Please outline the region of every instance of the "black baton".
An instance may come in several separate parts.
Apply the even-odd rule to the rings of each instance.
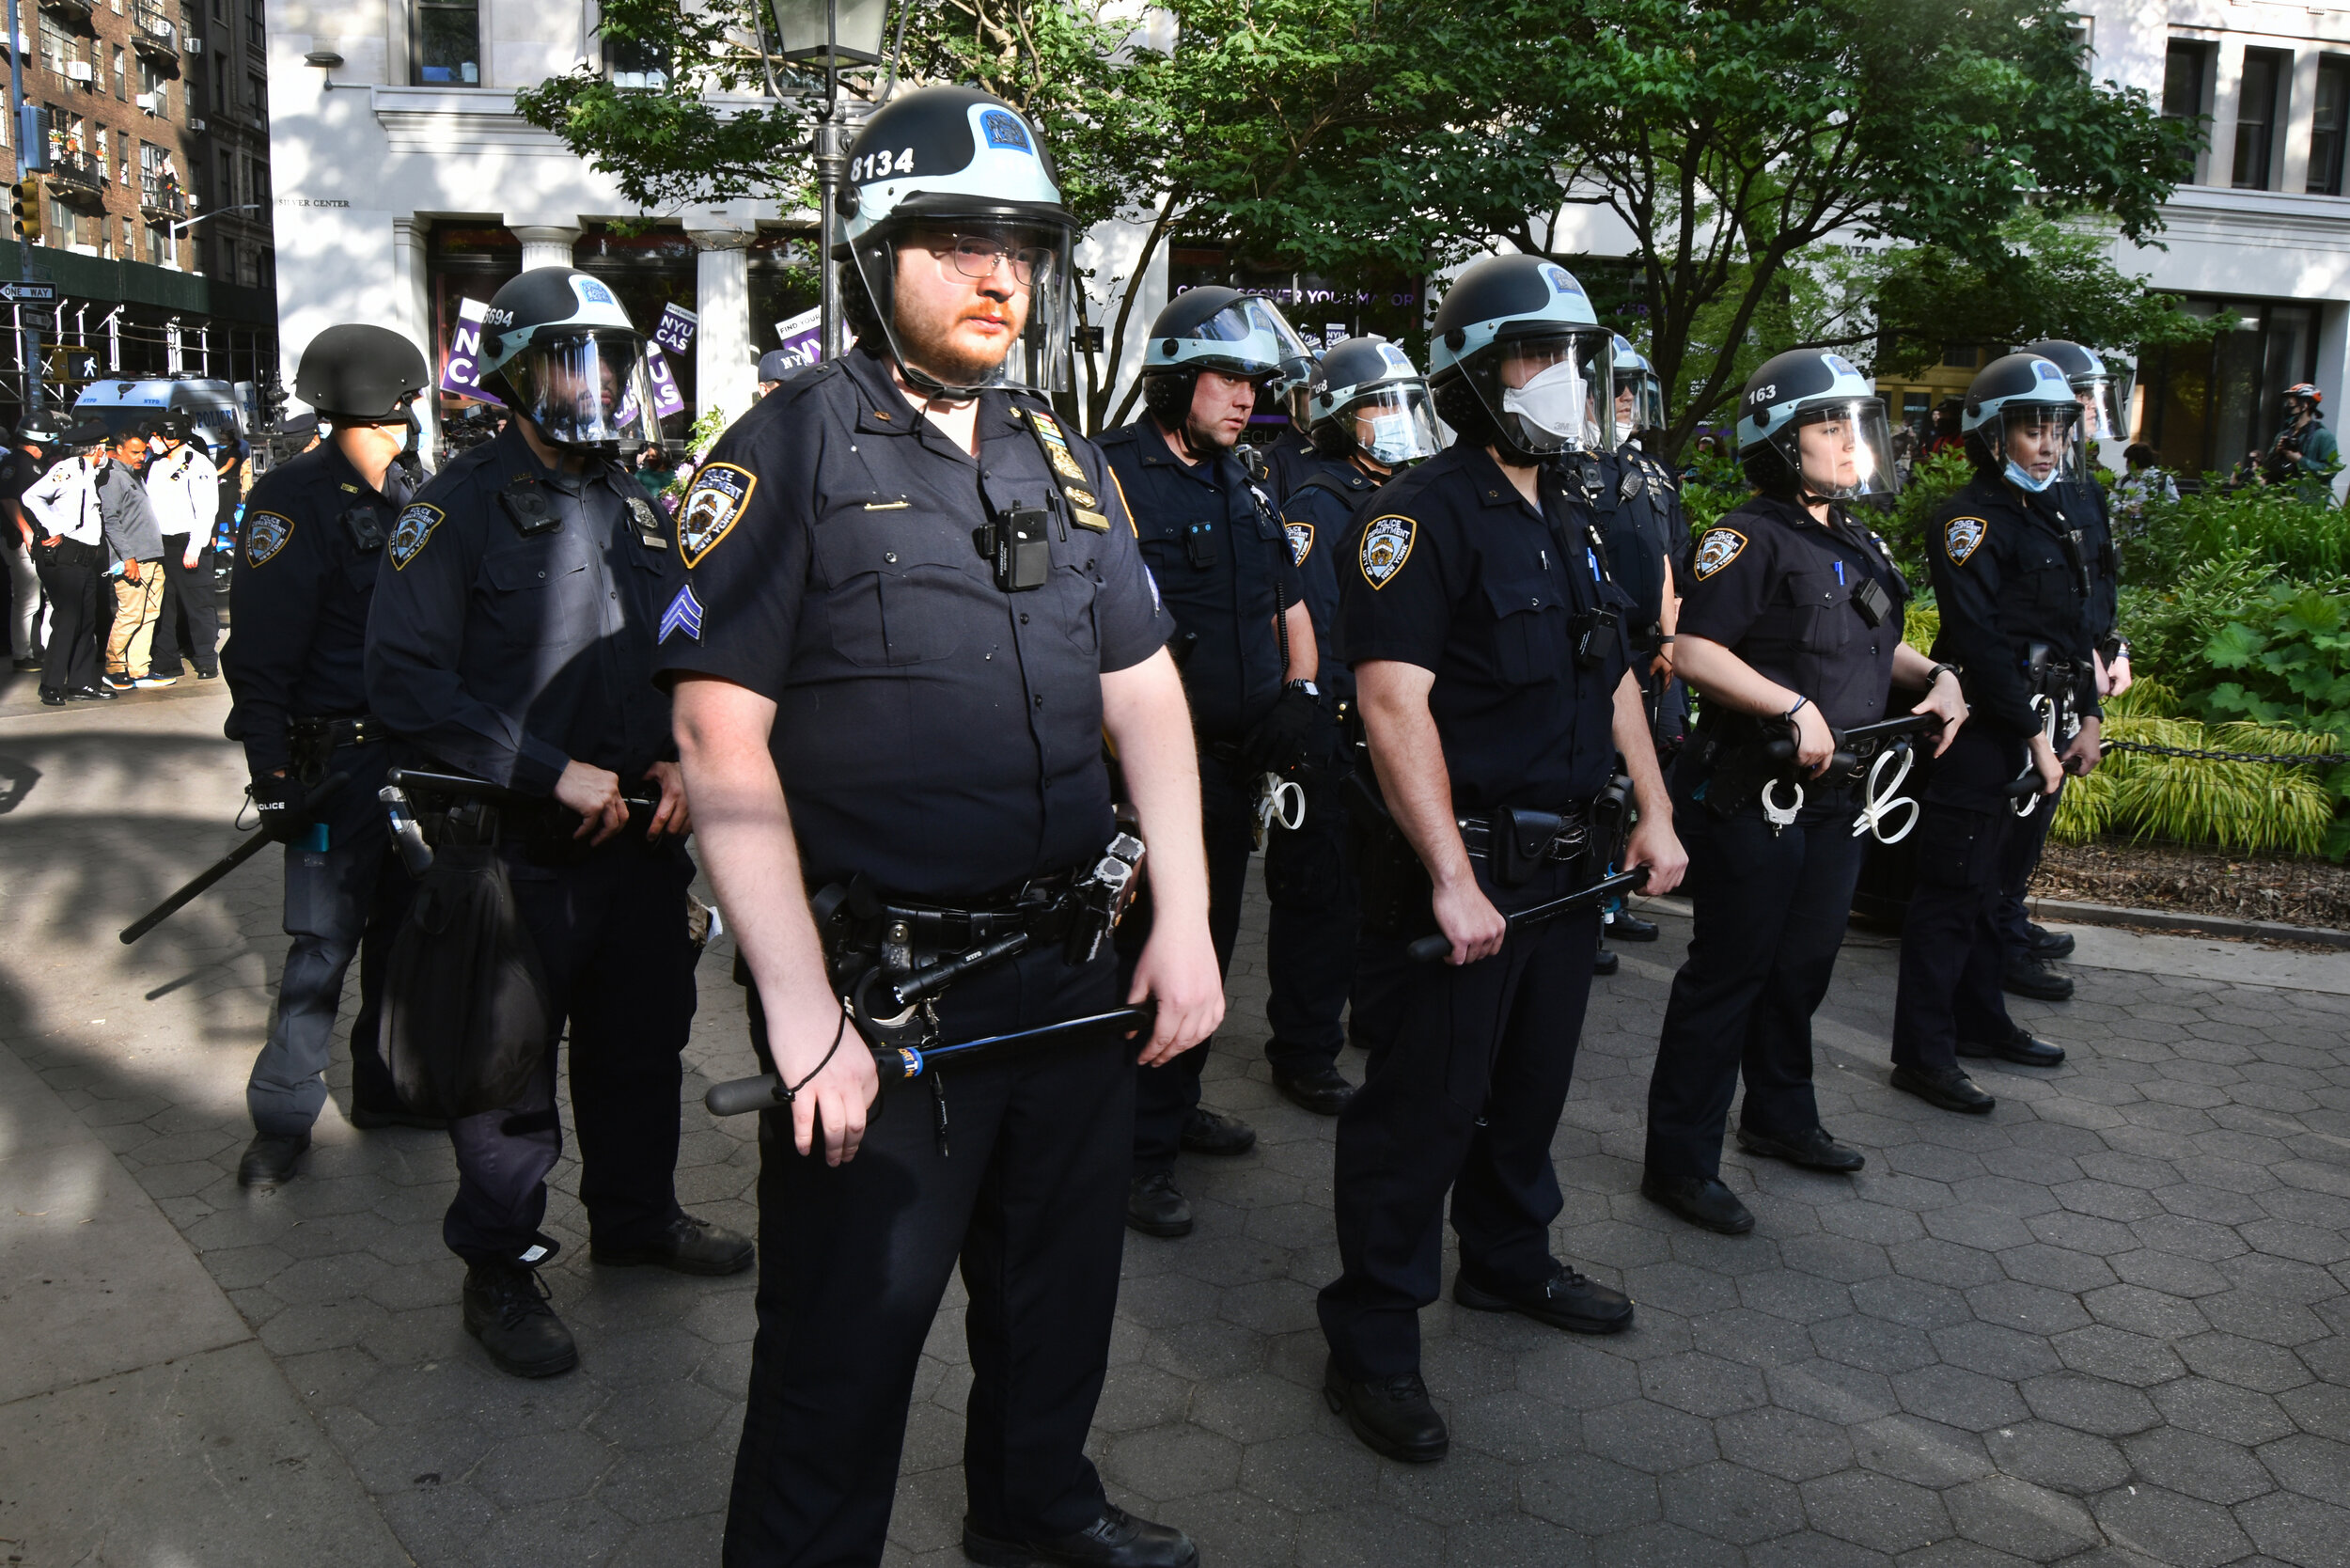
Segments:
[[[282,841],[258,831],[118,935],[123,945],[131,945],[229,874],[269,844]],[[349,775],[338,773],[329,775],[302,803],[299,813],[306,818],[346,781]]]
[[[1146,1003],[1036,1027],[928,1047],[890,1047],[867,1043],[883,1085],[914,1079],[947,1062],[988,1058],[1019,1049],[1147,1030],[1155,1020],[1155,1002]],[[714,1084],[705,1094],[705,1105],[713,1115],[724,1117],[785,1105],[781,1079],[774,1073]]]
[[[1620,891],[1637,890],[1647,880],[1647,869],[1644,864],[1609,875],[1594,885],[1558,899],[1508,915],[1505,921],[1511,930],[1541,923],[1589,908]],[[1432,963],[1445,958],[1452,949],[1451,939],[1439,933],[1418,938],[1406,948],[1407,956],[1417,963]]]

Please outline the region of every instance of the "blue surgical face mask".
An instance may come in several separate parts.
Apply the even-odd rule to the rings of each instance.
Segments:
[[[2029,494],[2043,494],[2058,481],[2060,468],[2052,468],[2046,478],[2039,479],[2032,478],[2029,471],[2011,459],[2006,463],[2006,478]]]

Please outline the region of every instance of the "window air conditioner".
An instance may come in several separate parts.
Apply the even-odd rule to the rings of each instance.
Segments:
[[[206,131],[208,122],[203,118],[192,118],[189,122],[189,128],[192,133],[200,133]]]
[[[150,115],[159,113],[160,95],[155,93],[142,93],[134,96],[134,103],[137,108]]]
[[[66,61],[65,72],[67,79],[86,85],[93,80],[93,69],[89,62],[78,59]]]

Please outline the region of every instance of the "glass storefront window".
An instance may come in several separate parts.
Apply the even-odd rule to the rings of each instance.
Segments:
[[[1375,334],[1400,342],[1417,364],[1424,364],[1424,278],[1397,270],[1374,269],[1341,278],[1297,272],[1238,256],[1229,245],[1212,239],[1179,240],[1168,250],[1169,296],[1193,287],[1222,285],[1272,298],[1293,328],[1317,351],[1324,351],[1349,337]],[[1286,410],[1261,401],[1252,423],[1271,425],[1286,423]]]
[[[2232,471],[2247,455],[2264,453],[2280,427],[2282,389],[2316,376],[2318,307],[2300,303],[2188,298],[2181,303],[2189,313],[2205,318],[2224,310],[2238,317],[2238,326],[2208,342],[2154,350],[2141,358],[2134,418],[2136,437],[2155,447],[2160,463],[2182,477]]]

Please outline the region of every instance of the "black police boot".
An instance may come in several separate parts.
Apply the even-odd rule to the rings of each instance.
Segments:
[[[1277,1091],[1296,1105],[1316,1115],[1336,1116],[1342,1110],[1354,1092],[1354,1087],[1332,1066],[1325,1065],[1293,1073],[1273,1068],[1273,1081]]]
[[[282,1185],[295,1175],[298,1159],[311,1146],[311,1137],[307,1133],[296,1136],[256,1135],[241,1159],[238,1173],[239,1186],[269,1191]]]
[[[1616,953],[1602,947],[1596,951],[1593,973],[1597,977],[1609,977],[1619,973],[1620,960]]]
[[[1559,1329],[1584,1334],[1615,1334],[1632,1325],[1635,1306],[1626,1294],[1592,1280],[1554,1259],[1554,1274],[1538,1285],[1528,1287],[1483,1286],[1473,1280],[1465,1267],[1457,1275],[1452,1296],[1457,1304],[1474,1310],[1493,1312],[1514,1311]]]
[[[1606,922],[1605,934],[1619,941],[1653,942],[1659,939],[1660,930],[1656,924],[1638,917],[1625,910],[1617,912]]]
[[[43,689],[39,694],[41,702],[48,706],[64,706],[68,699],[64,693]]]
[[[1996,1099],[1977,1087],[1963,1070],[1956,1067],[1930,1070],[1898,1065],[1891,1070],[1890,1086],[1944,1109],[1967,1114],[1988,1114],[1996,1105]]]
[[[708,1277],[730,1276],[751,1268],[757,1257],[751,1239],[698,1217],[681,1214],[672,1218],[658,1238],[630,1246],[613,1246],[590,1240],[590,1261],[607,1266],[658,1265],[682,1274]]]
[[[2035,954],[2020,957],[2011,957],[2003,966],[2002,988],[2011,994],[2046,1001],[2070,1000],[2076,988],[2074,980],[2050,969],[2044,959]]]
[[[1845,1174],[1862,1169],[1866,1159],[1858,1151],[1836,1142],[1816,1125],[1795,1134],[1773,1137],[1740,1126],[1735,1135],[1740,1146],[1750,1152],[1778,1159],[1806,1168]]]
[[[350,1123],[359,1130],[380,1130],[394,1127],[402,1127],[433,1132],[446,1131],[449,1124],[447,1119],[420,1115],[407,1110],[396,1102],[381,1107],[361,1105],[354,1102],[348,1117]]]
[[[1180,1134],[1180,1147],[1185,1152],[1203,1155],[1230,1156],[1246,1153],[1256,1145],[1257,1136],[1253,1128],[1237,1118],[1226,1116],[1201,1106],[1195,1106],[1189,1112]]]
[[[577,1365],[576,1342],[548,1303],[551,1293],[535,1269],[504,1261],[469,1263],[462,1294],[463,1328],[478,1339],[492,1360],[503,1372],[525,1378],[543,1378],[566,1372]]]
[[[1130,1228],[1152,1236],[1171,1239],[1189,1235],[1195,1225],[1187,1201],[1175,1184],[1171,1171],[1158,1171],[1131,1179],[1126,1220]]]
[[[1326,1363],[1323,1393],[1330,1409],[1344,1418],[1350,1429],[1368,1447],[1384,1456],[1409,1463],[1432,1463],[1443,1459],[1449,1451],[1449,1432],[1418,1371],[1367,1381],[1344,1377],[1332,1358]]]
[[[1751,1231],[1755,1222],[1752,1215],[1725,1184],[1717,1180],[1693,1176],[1666,1177],[1644,1172],[1639,1191],[1643,1197],[1692,1223],[1725,1234],[1737,1235]]]
[[[2070,956],[2076,949],[2076,937],[2071,933],[2053,933],[2035,923],[2027,922],[2027,929],[2029,939],[2029,952],[2044,961],[2051,961]]]
[[[1970,1042],[1963,1039],[1957,1043],[1956,1055],[1971,1058],[1997,1058],[2021,1065],[2035,1067],[2054,1067],[2065,1061],[2065,1052],[2061,1047],[2039,1041],[2020,1027],[2014,1027],[2004,1040],[1994,1042]]]
[[[1191,1540],[1179,1529],[1136,1518],[1104,1499],[1102,1516],[1082,1530],[1046,1541],[1011,1543],[983,1535],[965,1518],[962,1544],[964,1558],[986,1568],[1029,1568],[1038,1564],[1066,1565],[1070,1568],[1193,1568],[1199,1557]]]

